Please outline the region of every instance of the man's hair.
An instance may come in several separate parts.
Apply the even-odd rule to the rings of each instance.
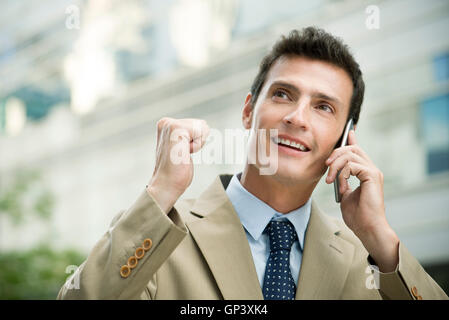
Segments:
[[[351,100],[348,118],[352,117],[355,125],[358,121],[361,107],[364,95],[364,83],[361,71],[358,64],[350,52],[348,46],[339,39],[321,29],[314,27],[307,27],[300,31],[296,30],[291,31],[288,37],[282,36],[276,43],[271,50],[262,60],[260,64],[259,71],[251,87],[251,105],[254,107],[267,76],[270,69],[277,59],[283,56],[288,56],[295,55],[328,62],[345,70],[352,80],[353,86],[353,92]]]

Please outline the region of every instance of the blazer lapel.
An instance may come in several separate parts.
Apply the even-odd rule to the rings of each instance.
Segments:
[[[246,234],[238,216],[228,198],[221,180],[229,182],[229,175],[221,175],[216,178],[214,182],[196,201],[191,211],[202,218],[186,224],[199,247],[210,268],[224,299],[236,300],[243,299],[263,299],[263,297]]]
[[[339,299],[349,272],[354,253],[354,245],[338,236],[340,228],[321,212],[314,201],[312,201],[311,215],[306,233],[301,267],[299,277],[296,295],[296,299]]]

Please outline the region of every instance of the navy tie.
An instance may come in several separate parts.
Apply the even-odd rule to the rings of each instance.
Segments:
[[[264,299],[269,300],[294,300],[296,291],[296,287],[290,269],[290,253],[292,245],[297,238],[296,232],[292,224],[287,220],[280,221],[271,221],[268,226],[267,229],[270,241],[270,252],[265,271],[263,290]]]

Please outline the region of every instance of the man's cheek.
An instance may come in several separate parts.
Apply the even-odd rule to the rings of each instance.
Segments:
[[[324,159],[323,160],[324,163],[326,160],[332,153],[335,149],[334,147],[336,143],[332,141],[332,142],[328,144],[327,143],[325,147],[321,148],[321,152],[320,159]]]
[[[329,147],[325,149],[327,150],[325,151],[323,151],[318,149],[314,150],[316,151],[316,155],[314,161],[315,165],[320,168],[320,172],[325,173],[327,169],[326,161],[332,152],[334,150],[333,149]]]

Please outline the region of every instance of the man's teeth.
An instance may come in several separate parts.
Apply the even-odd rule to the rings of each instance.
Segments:
[[[293,147],[302,151],[306,151],[307,149],[306,147],[298,143],[291,141],[287,139],[281,139],[277,137],[273,138],[278,145],[279,143]]]

